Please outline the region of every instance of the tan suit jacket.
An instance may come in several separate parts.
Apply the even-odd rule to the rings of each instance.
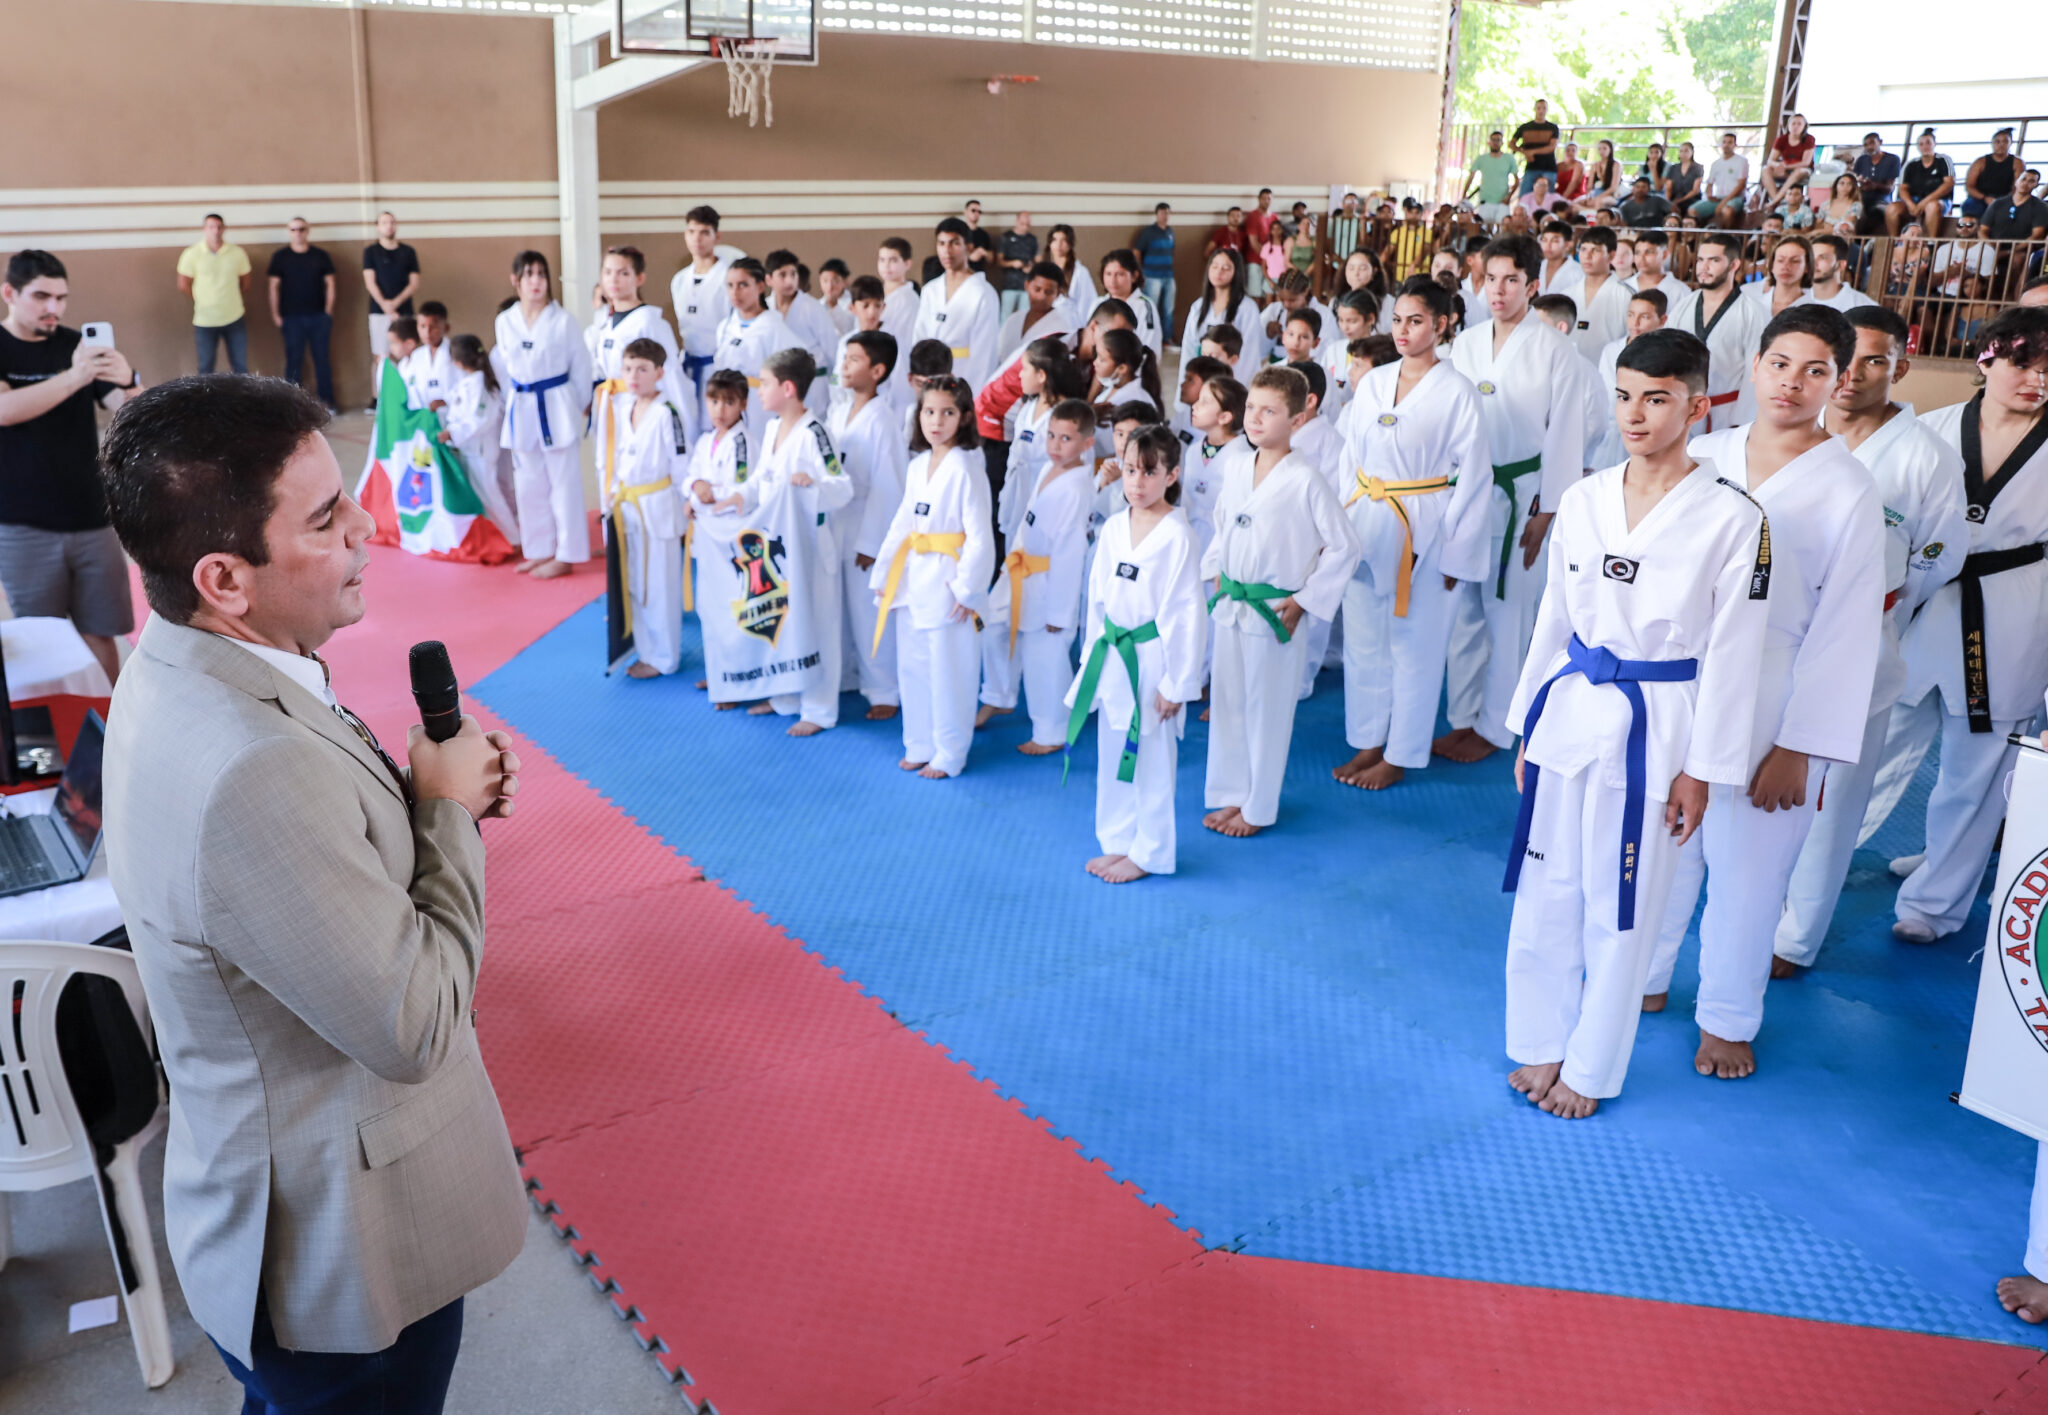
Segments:
[[[524,1193],[505,1126],[478,1052],[472,998],[483,953],[485,852],[476,824],[458,803],[431,799],[412,810],[386,763],[326,704],[238,644],[153,617],[113,696],[105,761],[105,848],[171,1083],[164,1194],[169,1246],[189,1307],[204,1330],[247,1365],[259,1283],[280,1345],[295,1350],[368,1353],[392,1345],[400,1330],[499,1274],[522,1247]]]

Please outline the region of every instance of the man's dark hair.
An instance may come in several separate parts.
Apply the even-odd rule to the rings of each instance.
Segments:
[[[817,365],[809,351],[801,347],[791,347],[774,352],[763,363],[763,373],[778,383],[788,382],[794,385],[799,398],[806,397],[817,374]]]
[[[528,270],[536,267],[542,271],[552,287],[551,265],[546,255],[538,250],[527,249],[519,252],[512,259],[510,273],[516,278],[522,277]]]
[[[287,381],[230,374],[199,374],[175,378],[130,397],[116,414],[100,453],[110,518],[125,551],[139,566],[150,608],[173,623],[188,624],[202,603],[192,579],[195,565],[208,554],[228,553],[256,566],[269,563],[265,531],[281,471],[310,436],[327,426],[330,416],[315,396]]]
[[[1758,344],[1759,355],[1769,350],[1777,339],[1790,334],[1803,334],[1817,339],[1829,347],[1837,373],[1848,369],[1854,358],[1856,340],[1854,330],[1844,315],[1828,306],[1817,304],[1792,305],[1772,318],[1763,331]]]
[[[1124,400],[1114,405],[1109,421],[1112,427],[1135,421],[1148,426],[1161,423],[1160,413],[1148,399],[1140,397]]]
[[[1601,246],[1610,256],[1618,249],[1619,239],[1613,228],[1596,226],[1577,232],[1578,245],[1592,244]]]
[[[1099,301],[1090,316],[1091,321],[1101,319],[1106,316],[1112,318],[1121,318],[1126,326],[1135,329],[1137,323],[1134,310],[1129,303],[1121,299],[1112,296],[1105,297]]]
[[[1054,403],[1047,421],[1062,421],[1076,428],[1084,438],[1093,437],[1098,429],[1098,419],[1093,405],[1081,398],[1067,398]]]
[[[68,279],[66,269],[59,258],[46,250],[24,249],[11,256],[6,266],[5,282],[14,289],[21,290],[38,278]]]
[[[1862,140],[1866,141],[1871,138],[1878,138],[1882,143],[1882,135],[1878,132],[1873,131],[1865,133]]]
[[[701,204],[688,209],[684,218],[686,222],[704,225],[716,230],[720,228],[721,220],[719,212],[710,205]]]
[[[958,217],[947,217],[938,222],[934,231],[935,236],[951,234],[960,238],[963,242],[971,239],[971,229],[964,220]]]
[[[1635,239],[1636,246],[1646,245],[1668,248],[1670,243],[1668,235],[1661,229],[1652,228],[1638,232]]]
[[[913,258],[913,252],[909,241],[904,237],[893,236],[884,239],[880,243],[878,249],[891,251],[907,262]]]
[[[1628,342],[1617,357],[1617,369],[1630,369],[1650,378],[1680,381],[1692,395],[1706,393],[1710,361],[1708,347],[1692,334],[1679,329],[1663,328],[1648,332]]]
[[[1568,241],[1574,241],[1577,237],[1577,231],[1569,221],[1553,218],[1544,223],[1540,234],[1561,236]]]
[[[912,347],[909,363],[909,375],[917,377],[930,378],[951,373],[953,365],[952,349],[945,341],[934,339],[924,339],[916,342]]]
[[[1308,326],[1313,337],[1320,338],[1322,331],[1322,316],[1318,310],[1305,306],[1300,309],[1289,313],[1282,324],[1302,323]]]
[[[449,311],[443,302],[436,300],[429,300],[421,303],[417,308],[417,315],[422,318],[429,317],[437,318],[445,322],[449,320]]]
[[[1662,289],[1654,288],[1634,292],[1631,297],[1631,302],[1642,302],[1655,310],[1660,320],[1668,316],[1669,308],[1669,299]]]
[[[1233,360],[1241,356],[1244,342],[1242,332],[1232,324],[1216,324],[1204,329],[1200,336],[1200,340],[1214,343]]]
[[[847,293],[849,303],[868,301],[882,303],[886,298],[886,290],[879,276],[864,274],[853,278],[848,282]]]
[[[1303,360],[1290,362],[1284,365],[1302,375],[1307,381],[1309,395],[1315,398],[1319,407],[1327,392],[1327,373],[1317,362]]]
[[[1536,280],[1541,266],[1542,257],[1540,248],[1533,238],[1523,235],[1498,236],[1487,243],[1482,252],[1482,265],[1489,265],[1496,258],[1512,260],[1532,283]]]
[[[218,221],[225,227],[226,223],[224,217],[218,213],[214,212],[209,212],[202,217],[202,226],[205,222],[214,221]]]
[[[746,376],[737,369],[719,369],[711,372],[706,381],[705,396],[708,402],[716,395],[744,405],[748,402],[749,389]]]
[[[819,268],[820,274],[827,273],[833,273],[844,279],[850,278],[851,273],[848,265],[844,259],[837,257],[833,257],[825,260]]]
[[[1722,248],[1731,260],[1739,261],[1744,258],[1747,242],[1744,235],[1739,232],[1716,229],[1703,233],[1698,243],[1701,247],[1711,244]]]
[[[1841,236],[1832,232],[1825,232],[1808,238],[1810,246],[1815,247],[1826,246],[1833,251],[1840,262],[1846,263],[1851,259],[1852,249],[1849,242]]]
[[[1576,324],[1578,317],[1577,303],[1570,296],[1555,292],[1537,295],[1531,302],[1531,309],[1546,319],[1562,319],[1568,324]]]
[[[1180,370],[1183,380],[1192,377],[1197,378],[1205,384],[1211,379],[1231,375],[1231,366],[1220,359],[1198,354],[1184,360]]]
[[[769,252],[763,263],[764,268],[769,274],[784,268],[798,266],[800,262],[794,252],[786,249],[777,249]]]
[[[1880,332],[1902,349],[1907,345],[1910,332],[1907,322],[1898,312],[1884,306],[1870,305],[1846,312],[1845,317],[1852,328],[1858,330],[1868,329]]]
[[[1034,263],[1029,269],[1026,276],[1027,280],[1042,279],[1051,281],[1058,289],[1065,290],[1067,281],[1065,271],[1056,263],[1044,259]]]
[[[861,349],[872,364],[885,367],[891,375],[895,372],[898,359],[898,342],[894,336],[880,330],[868,331],[856,331],[847,337],[847,346]]]

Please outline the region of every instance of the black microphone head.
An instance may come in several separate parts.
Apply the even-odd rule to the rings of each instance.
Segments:
[[[408,654],[412,691],[423,711],[452,711],[459,706],[459,688],[446,647],[441,641],[424,641],[414,645]]]

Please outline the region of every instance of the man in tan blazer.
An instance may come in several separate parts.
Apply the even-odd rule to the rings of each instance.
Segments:
[[[437,745],[412,728],[406,774],[334,698],[315,650],[337,629],[361,619],[370,517],[349,499],[318,402],[283,381],[207,374],[170,381],[128,402],[102,449],[110,513],[155,611],[120,681],[110,715],[105,772],[106,851],[172,1085],[164,1203],[171,1251],[190,1308],[248,1392],[247,1411],[439,1412],[461,1335],[461,1296],[503,1271],[522,1246],[526,1206],[508,1134],[478,1052],[472,999],[484,950],[484,818],[510,814],[518,767],[507,740],[465,716],[459,735]]]

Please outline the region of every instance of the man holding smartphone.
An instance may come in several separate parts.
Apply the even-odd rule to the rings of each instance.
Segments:
[[[125,358],[111,345],[83,345],[80,332],[61,323],[69,295],[65,266],[50,252],[24,249],[9,258],[0,291],[7,313],[0,325],[0,583],[16,616],[69,617],[113,681],[119,669],[116,637],[133,631],[134,617],[126,563],[109,519],[98,463],[98,433],[93,404],[116,408],[143,385]]]

